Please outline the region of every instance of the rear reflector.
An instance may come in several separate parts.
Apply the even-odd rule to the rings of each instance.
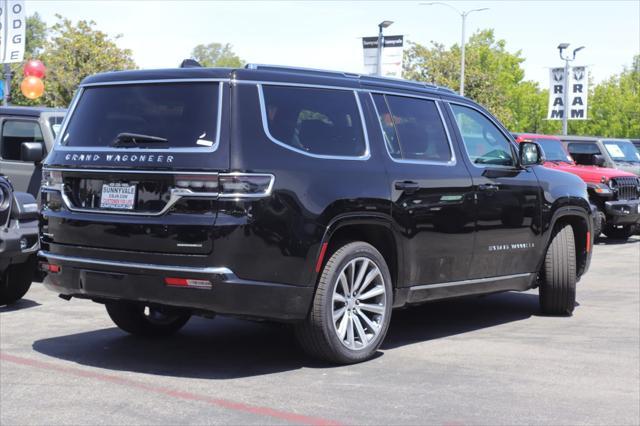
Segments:
[[[195,279],[175,278],[165,277],[165,283],[167,286],[178,287],[184,287],[204,289],[212,289],[212,283],[207,280]]]
[[[52,264],[44,263],[46,262],[41,262],[39,265],[39,269],[44,272],[57,273],[61,272],[61,266]]]
[[[327,242],[326,242],[322,244],[319,256],[318,257],[316,267],[316,272],[319,273],[321,269],[323,262],[324,256],[325,256],[328,244]]]
[[[587,232],[586,245],[586,252],[588,253],[590,252],[591,242],[591,236],[590,232]]]

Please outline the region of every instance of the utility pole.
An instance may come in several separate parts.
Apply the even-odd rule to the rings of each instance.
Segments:
[[[461,50],[461,57],[460,88],[459,92],[461,96],[464,96],[465,76],[465,48],[466,40],[465,36],[466,24],[466,19],[468,15],[474,12],[484,11],[490,8],[486,8],[474,9],[466,11],[460,11],[455,7],[449,4],[441,2],[432,2],[428,3],[420,3],[420,5],[425,5],[429,6],[434,5],[441,5],[446,6],[452,9],[461,16],[462,23]]]
[[[573,50],[573,53],[571,57],[569,55],[565,56],[563,55],[563,51],[569,47],[570,43],[560,43],[558,46],[559,54],[560,58],[565,61],[564,71],[563,98],[562,130],[562,134],[566,136],[568,133],[568,117],[570,112],[569,99],[569,62],[574,61],[576,57],[576,53],[584,48],[584,46],[579,47]]]
[[[392,21],[385,20],[378,25],[379,29],[377,47],[377,60],[376,75],[381,77],[382,73],[382,52],[384,40],[383,33],[383,28],[387,28],[394,22]]]
[[[5,80],[4,83],[4,87],[3,106],[8,106],[9,104],[11,92],[11,82],[12,74],[10,64],[6,63],[3,66],[4,76]]]

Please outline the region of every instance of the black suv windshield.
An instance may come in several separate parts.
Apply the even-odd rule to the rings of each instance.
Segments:
[[[604,145],[612,159],[617,162],[618,161],[631,162],[636,163],[640,163],[640,153],[636,149],[633,144],[629,141],[619,140],[608,140],[604,141]]]
[[[534,140],[542,147],[547,161],[552,161],[573,162],[572,158],[565,152],[559,140],[538,138]]]
[[[135,84],[89,87],[84,90],[61,140],[62,145],[81,147],[107,147],[111,146],[145,148],[210,148],[215,145],[217,125],[219,87],[217,83],[184,83]],[[135,141],[121,135],[139,135]]]

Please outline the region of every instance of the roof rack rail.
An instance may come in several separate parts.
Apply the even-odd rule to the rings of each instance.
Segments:
[[[332,76],[340,76],[360,79],[363,83],[367,83],[393,84],[391,85],[419,88],[425,88],[435,90],[439,90],[454,94],[458,93],[447,87],[441,86],[426,82],[402,79],[403,78],[388,77],[369,75],[364,75],[355,73],[327,70],[299,67],[250,63],[245,65],[246,69],[259,70],[288,71],[315,75]]]

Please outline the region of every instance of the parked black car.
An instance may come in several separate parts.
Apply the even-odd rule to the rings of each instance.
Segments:
[[[38,207],[35,199],[32,195],[21,192],[14,192],[9,180],[0,174],[0,305],[5,305],[15,302],[24,296],[30,287],[36,268],[36,254],[39,247],[38,236]]]
[[[419,83],[341,73],[265,66],[250,66],[246,69],[215,69],[193,68],[99,74],[84,80],[62,128],[60,142],[46,160],[43,185],[42,254],[50,262],[45,286],[67,298],[80,297],[106,304],[107,311],[119,328],[138,335],[166,335],[180,329],[192,314],[219,314],[293,322],[300,342],[309,353],[341,364],[369,359],[384,339],[393,308],[451,297],[539,287],[543,313],[569,315],[574,309],[576,281],[586,272],[590,262],[592,216],[585,184],[578,177],[538,166],[543,160],[541,148],[533,142],[516,145],[506,129],[483,108],[445,88]]]

